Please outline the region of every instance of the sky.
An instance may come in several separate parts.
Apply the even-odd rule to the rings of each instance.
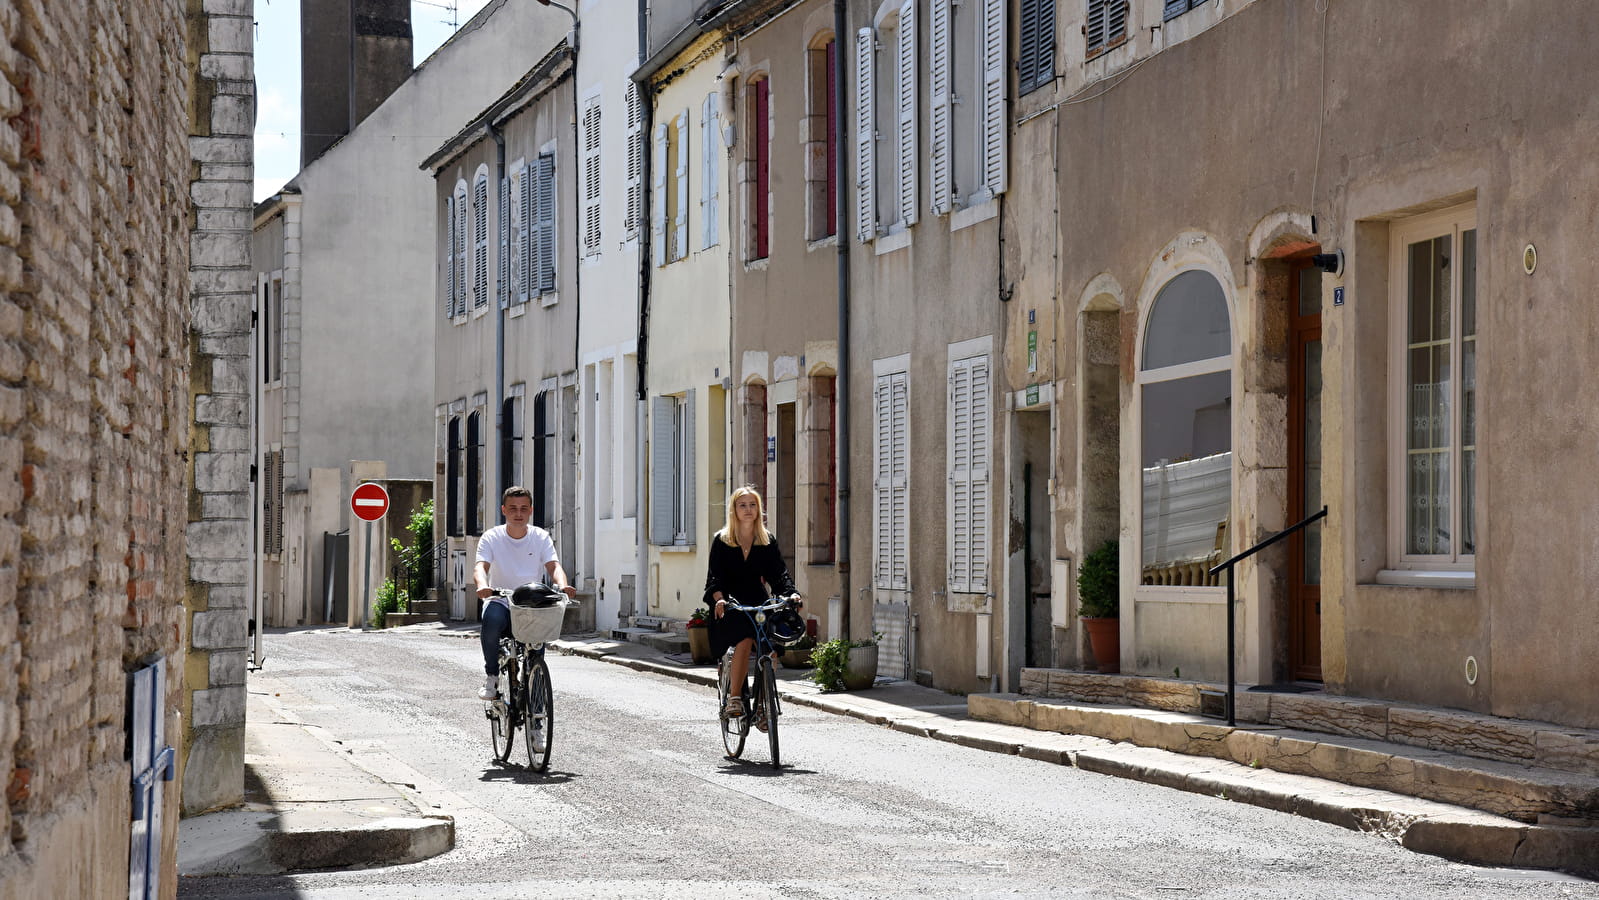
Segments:
[[[299,95],[300,89],[299,0],[255,0],[255,71],[257,92],[254,201],[259,202],[275,193],[299,172]],[[490,0],[417,0],[411,3],[413,38],[413,66],[423,61],[454,32],[450,24],[452,14],[457,25],[467,23]]]

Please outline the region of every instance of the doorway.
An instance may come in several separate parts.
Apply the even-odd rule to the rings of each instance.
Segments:
[[[1322,508],[1322,413],[1321,272],[1302,259],[1295,262],[1289,281],[1289,333],[1288,462],[1287,521],[1293,524]],[[1321,526],[1317,524],[1293,534],[1288,541],[1289,671],[1294,680],[1321,681]]]
[[[796,550],[800,539],[796,531],[797,520],[796,511],[796,408],[793,402],[777,404],[776,451],[777,482],[775,487],[776,529],[787,569],[791,574],[796,573]]]

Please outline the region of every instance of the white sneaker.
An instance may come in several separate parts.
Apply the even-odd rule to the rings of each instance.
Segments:
[[[478,696],[481,701],[491,701],[497,698],[498,694],[498,676],[486,676],[483,686],[479,689]]]

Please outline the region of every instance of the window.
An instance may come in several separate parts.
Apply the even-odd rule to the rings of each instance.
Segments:
[[[875,34],[872,28],[860,28],[856,34],[856,186],[856,204],[857,238],[862,242],[872,241],[878,234],[876,195],[876,139]]]
[[[269,556],[281,555],[284,546],[283,475],[283,451],[279,450],[267,450],[263,455],[260,483],[262,515],[261,519],[262,553]]]
[[[486,173],[480,173],[474,181],[472,199],[472,220],[473,264],[471,288],[474,308],[484,307],[488,301],[488,280],[487,276],[488,244],[487,212],[488,204],[488,178]]]
[[[1018,69],[1019,92],[1024,95],[1047,84],[1054,79],[1055,21],[1055,0],[1020,0],[1020,25]]]
[[[700,248],[705,249],[717,244],[719,224],[719,165],[722,143],[720,133],[720,93],[713,91],[707,95],[702,103],[701,127],[702,165],[702,179],[700,197],[702,234],[700,240]]]
[[[770,77],[760,77],[748,85],[750,125],[748,132],[751,136],[748,157],[751,173],[749,219],[751,226],[750,259],[765,259],[769,254],[771,126],[770,117]]]
[[[836,375],[814,375],[809,378],[809,394],[806,428],[809,439],[809,455],[814,461],[808,471],[822,475],[810,484],[810,511],[808,523],[809,564],[831,564],[836,561],[837,439]]]
[[[929,80],[932,97],[929,108],[931,209],[939,216],[969,205],[980,204],[1003,192],[1006,186],[1006,45],[1004,0],[976,0],[968,17],[967,6],[951,0],[933,0],[929,40]]]
[[[881,590],[908,590],[908,480],[909,476],[908,373],[908,358],[901,357],[895,360],[881,361],[874,367],[874,453],[873,480],[874,504],[874,586]]]
[[[1208,271],[1192,270],[1179,273],[1159,290],[1147,321],[1138,380],[1141,403],[1142,532],[1142,584],[1200,586],[1215,583],[1205,570],[1224,546],[1230,512],[1231,471],[1231,342],[1228,306],[1221,284]]]
[[[447,510],[447,533],[451,536],[460,536],[465,534],[462,494],[464,475],[464,447],[461,416],[455,414],[449,418],[447,428],[446,474]]]
[[[524,385],[513,385],[510,393],[502,402],[502,420],[500,454],[500,477],[499,492],[503,493],[506,488],[520,483],[522,468],[523,439],[522,434],[524,413],[523,408]]]
[[[684,110],[672,120],[658,124],[656,130],[653,188],[658,202],[653,206],[652,239],[655,264],[660,267],[687,256],[688,196],[688,111]]]
[[[556,203],[555,162],[553,153],[544,153],[528,164],[524,174],[523,205],[527,234],[525,273],[529,297],[542,296],[556,291],[556,260],[555,213]]]
[[[650,542],[657,545],[687,545],[695,543],[696,528],[695,507],[695,462],[694,391],[690,390],[681,396],[657,396],[652,402]]]
[[[1163,21],[1168,21],[1208,1],[1206,0],[1164,0]]]
[[[626,201],[626,218],[624,224],[626,239],[632,240],[639,236],[642,226],[643,192],[642,178],[645,149],[642,127],[643,117],[643,105],[637,84],[629,80],[626,89],[627,142]]]
[[[261,370],[263,383],[270,384],[281,382],[283,375],[283,302],[281,278],[275,275],[270,278],[262,276],[260,287],[260,298],[259,327],[261,335]]]
[[[448,221],[447,248],[447,269],[445,307],[446,317],[453,318],[466,314],[468,226],[469,215],[468,192],[465,181],[459,181],[452,196],[446,203],[446,213]]]
[[[1393,401],[1397,419],[1394,468],[1398,511],[1398,562],[1399,568],[1472,569],[1475,555],[1476,307],[1476,227],[1474,207],[1429,216],[1395,228],[1391,253],[1394,265],[1394,380],[1399,390]]]
[[[483,465],[484,461],[483,444],[483,414],[481,409],[476,409],[468,415],[466,433],[465,474],[466,499],[465,508],[465,530],[467,534],[477,535],[483,532]]]
[[[836,42],[830,33],[815,37],[806,56],[808,101],[806,127],[805,158],[812,161],[822,159],[826,170],[818,172],[814,165],[808,166],[806,174],[807,202],[807,239],[813,241],[833,236],[837,231],[838,173],[837,143],[838,125],[836,66]]]
[[[591,256],[600,253],[601,231],[601,110],[598,96],[587,100],[582,116],[583,138],[582,151],[583,161],[582,242],[584,256]]]
[[[951,359],[949,365],[948,421],[947,443],[950,522],[948,536],[950,591],[982,594],[988,590],[989,524],[989,475],[991,444],[992,398],[989,355],[983,354]],[[960,351],[951,348],[952,358]]]
[[[532,523],[544,527],[550,527],[554,518],[550,510],[553,481],[551,470],[551,462],[554,457],[553,402],[553,391],[543,390],[536,394],[533,403],[533,428],[532,432],[533,456],[532,483],[529,487],[532,494],[533,510]]]
[[[1084,29],[1087,58],[1092,58],[1125,42],[1128,0],[1087,0],[1086,20]]]

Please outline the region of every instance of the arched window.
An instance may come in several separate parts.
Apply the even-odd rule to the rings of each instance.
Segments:
[[[1161,288],[1148,317],[1138,379],[1141,393],[1142,537],[1142,584],[1191,586],[1216,583],[1203,573],[1225,547],[1231,492],[1231,413],[1232,395],[1230,319],[1222,285],[1208,272],[1192,270],[1179,273]]]

